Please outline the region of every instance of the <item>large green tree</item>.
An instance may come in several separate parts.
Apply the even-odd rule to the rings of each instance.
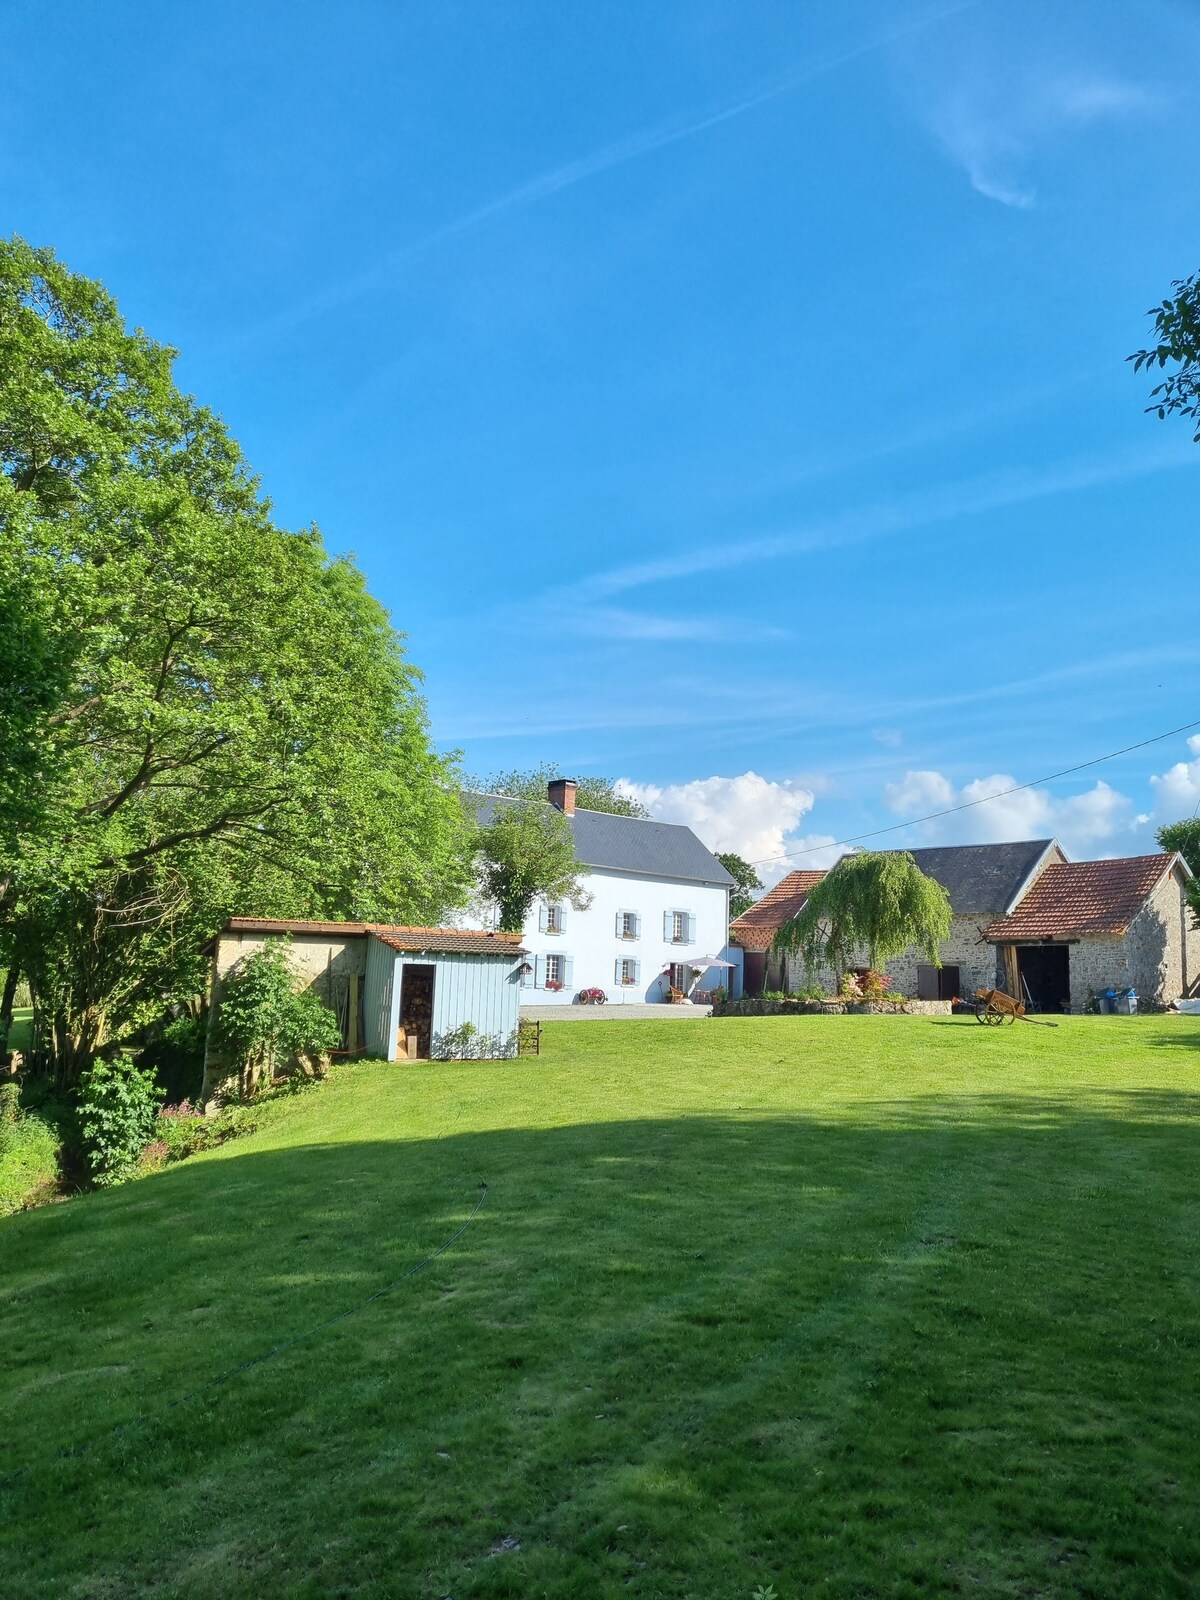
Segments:
[[[127,327],[104,288],[72,273],[50,253],[15,240],[0,244],[0,596],[16,622],[0,647],[0,733],[7,747],[0,775],[0,965],[15,959],[31,984],[38,1040],[62,1081],[72,1081],[106,1043],[200,986],[202,941],[229,912],[430,920],[466,891],[470,835],[455,793],[454,771],[431,750],[417,673],[353,563],[327,555],[317,530],[282,531],[234,441],[217,417],[175,386],[171,351]]]
[[[500,929],[519,933],[536,898],[543,897],[549,901],[566,900],[580,908],[591,900],[582,880],[582,869],[577,859],[570,822],[561,812],[547,805],[523,800],[496,807],[493,817],[480,828],[477,839],[480,892],[497,907]]]
[[[943,886],[921,872],[910,854],[900,851],[847,854],[809,892],[803,909],[780,928],[773,942],[776,950],[798,952],[809,972],[825,965],[840,973],[862,952],[869,967],[876,970],[911,946],[916,946],[930,963],[940,965],[939,945],[949,934],[952,916],[949,898]]]
[[[485,779],[472,779],[469,786],[481,792],[534,801],[547,799],[547,783],[564,775],[563,769],[547,762],[529,770],[513,770],[498,772]],[[579,808],[644,819],[650,815],[639,801],[619,791],[615,780],[593,775],[577,778],[576,803]]]
[[[730,920],[739,916],[755,903],[758,892],[763,889],[763,884],[752,864],[734,852],[716,852],[716,857],[734,879],[734,885],[730,893]]]
[[[1164,420],[1171,413],[1191,418],[1196,423],[1193,439],[1200,443],[1200,271],[1189,277],[1172,282],[1174,294],[1148,313],[1154,323],[1156,343],[1129,356],[1135,371],[1173,369],[1151,392],[1151,405],[1146,409]]]

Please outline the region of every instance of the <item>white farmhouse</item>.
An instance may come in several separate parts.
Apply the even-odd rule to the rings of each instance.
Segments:
[[[711,964],[726,955],[731,876],[688,827],[575,808],[576,783],[561,778],[549,784],[547,804],[554,805],[569,819],[590,902],[582,911],[564,903],[537,902],[531,910],[521,941],[528,951],[523,974],[521,1008],[568,1003],[584,989],[602,990],[610,1004],[667,1001],[671,987],[688,995],[730,984],[730,968]],[[478,821],[485,826],[501,807],[515,803],[504,796],[476,796]]]

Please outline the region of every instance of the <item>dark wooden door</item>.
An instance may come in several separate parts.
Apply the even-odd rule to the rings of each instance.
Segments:
[[[767,952],[743,950],[743,993],[749,997],[759,997],[763,993]]]
[[[417,1055],[419,1059],[428,1059],[431,1052],[432,1021],[435,969],[433,965],[419,964],[404,964],[401,989],[400,1026],[408,1032],[415,1032],[417,1039]]]

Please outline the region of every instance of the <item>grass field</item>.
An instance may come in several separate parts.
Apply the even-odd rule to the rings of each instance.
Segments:
[[[28,1008],[15,1008],[13,1015],[13,1020],[8,1040],[8,1049],[24,1051],[30,1047],[32,1031],[32,1010]]]
[[[772,1585],[780,1600],[862,1596],[1194,1596],[1200,1564],[1200,1184],[1197,1180],[1200,1024],[1190,1019],[1067,1019],[1059,1029],[978,1027],[972,1020],[861,1017],[548,1026],[540,1061],[350,1067],[259,1134],[117,1190],[19,1216],[0,1224],[0,1310],[6,1377],[0,1409],[0,1469],[30,1467],[0,1491],[0,1594],[63,1597],[642,1597],[743,1600]],[[171,1406],[204,1380],[365,1298],[443,1242],[469,1216],[485,1178],[487,1205],[452,1248],[390,1295],[275,1359]]]

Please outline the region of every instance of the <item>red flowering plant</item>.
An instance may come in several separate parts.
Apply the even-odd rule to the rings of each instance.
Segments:
[[[878,1003],[885,1001],[888,997],[887,991],[892,987],[894,979],[889,975],[876,970],[870,970],[859,980],[863,1001]]]

